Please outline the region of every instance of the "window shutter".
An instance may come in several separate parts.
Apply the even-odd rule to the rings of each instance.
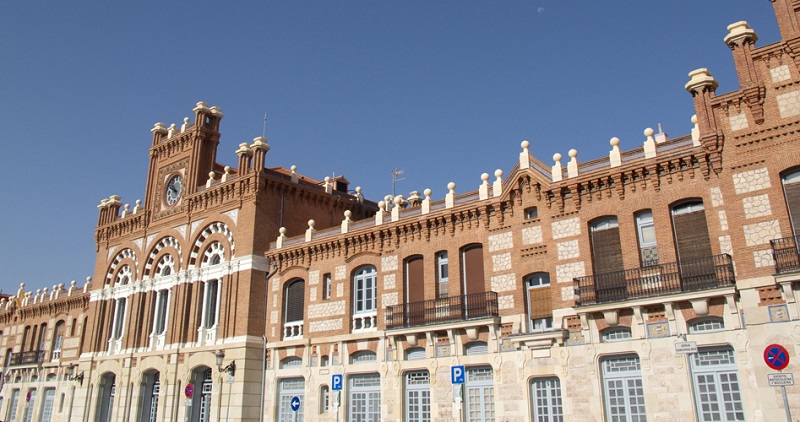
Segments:
[[[794,235],[800,235],[800,183],[795,183],[793,184],[788,184],[784,185],[786,199],[791,220],[793,232]]]
[[[302,321],[304,314],[304,283],[301,279],[290,284],[287,289],[286,312],[286,317],[285,322]]]
[[[533,319],[547,318],[552,316],[552,298],[550,285],[546,287],[534,288],[528,290],[530,311],[530,318]]]
[[[679,260],[684,261],[699,258],[703,258],[712,256],[712,251],[710,242],[708,229],[704,210],[683,214],[673,215],[674,227]]]
[[[485,291],[484,274],[484,267],[482,250],[482,246],[476,246],[465,250],[463,254],[464,258],[464,269],[466,291],[465,294],[470,294],[481,293]]]
[[[407,283],[407,303],[421,302],[425,300],[424,289],[424,262],[422,257],[417,257],[407,261],[406,271]]]
[[[593,258],[593,266],[595,274],[600,274],[622,270],[623,266],[622,253],[618,227],[594,231],[591,234]]]

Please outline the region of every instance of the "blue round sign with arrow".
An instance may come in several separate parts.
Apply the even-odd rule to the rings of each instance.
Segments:
[[[292,411],[297,412],[300,406],[300,399],[298,396],[294,396],[293,398],[292,396],[291,403],[290,401]]]
[[[764,352],[764,358],[766,365],[775,370],[782,370],[788,366],[790,358],[787,350],[782,346],[778,344],[772,344],[767,346]]]

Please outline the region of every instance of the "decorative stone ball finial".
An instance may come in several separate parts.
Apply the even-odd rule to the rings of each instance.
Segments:
[[[315,224],[315,220],[311,219],[309,220],[308,221],[308,227],[310,228],[314,228]]]
[[[448,189],[451,193],[454,192],[455,188],[456,188],[456,184],[453,182],[449,182],[447,186]]]
[[[527,150],[529,148],[530,144],[528,140],[523,140],[520,145],[523,150]]]
[[[697,121],[697,116],[695,115],[694,114],[691,118],[691,123],[696,125],[698,120]]]
[[[576,158],[578,154],[578,151],[575,149],[570,149],[568,153],[569,157],[574,158]]]
[[[654,130],[651,128],[646,128],[644,131],[644,136],[648,137],[652,137],[654,134]]]
[[[296,165],[292,165],[290,168],[290,169],[293,173],[296,172],[297,167]]]
[[[386,205],[385,201],[379,201],[378,204],[379,209],[384,212],[385,212]]]
[[[423,191],[423,195],[427,198],[425,199],[430,199],[432,192],[432,190],[428,188],[427,188]]]
[[[612,147],[618,147],[620,143],[620,139],[617,137],[612,137],[609,142]]]
[[[395,205],[399,206],[401,205],[403,201],[403,197],[400,195],[396,195],[398,196],[394,197],[393,202]]]
[[[553,160],[557,163],[561,161],[562,157],[563,156],[559,153],[555,153],[553,156]]]
[[[482,173],[480,179],[485,183],[487,183],[490,177],[488,173]]]
[[[344,214],[346,220],[350,220],[351,216],[352,216],[352,212],[350,210],[346,210],[345,209]]]
[[[500,169],[496,169],[494,173],[494,174],[496,178],[500,178],[502,177],[504,172]]]
[[[358,194],[360,194],[362,189],[361,186],[358,186],[355,188],[355,192]]]
[[[281,236],[285,236],[286,231],[287,231],[285,227],[280,227],[279,232]]]

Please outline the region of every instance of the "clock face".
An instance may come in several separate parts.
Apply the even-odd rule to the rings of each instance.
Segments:
[[[181,195],[182,191],[182,179],[180,175],[176,175],[168,180],[165,195],[166,201],[169,206],[175,205],[178,201]]]

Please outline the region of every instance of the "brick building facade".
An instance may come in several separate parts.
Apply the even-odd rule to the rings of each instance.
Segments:
[[[691,71],[686,85],[697,114],[687,119],[687,135],[672,139],[647,128],[642,146],[622,152],[618,138],[611,139],[609,156],[580,164],[573,149],[566,160],[557,153],[550,165],[530,156],[527,141],[509,171],[482,175],[478,190],[458,195],[451,183],[444,199],[434,201],[428,190],[372,203],[342,177],[317,182],[286,169],[266,167],[267,140],[239,145],[236,169],[216,163],[221,110],[199,102],[182,126],[154,125],[145,202],[123,207],[118,196],[101,201],[96,234],[98,256],[92,282],[84,289],[59,287],[53,293],[23,291],[1,303],[5,384],[1,391],[0,418],[45,417],[47,405],[35,397],[37,392],[50,398],[51,420],[194,420],[321,420],[488,420],[631,420],[644,414],[650,420],[781,420],[785,415],[780,390],[768,385],[763,347],[774,342],[784,345],[792,356],[798,350],[800,269],[800,147],[796,140],[800,119],[800,1],[773,0],[783,41],[756,48],[757,33],[744,21],[730,25],[725,40],[733,55],[741,89],[717,96],[717,83],[707,69]],[[799,414],[797,387],[788,387],[793,414]],[[452,370],[463,366],[463,385],[452,385]],[[678,354],[677,345],[695,343],[697,350]]]

